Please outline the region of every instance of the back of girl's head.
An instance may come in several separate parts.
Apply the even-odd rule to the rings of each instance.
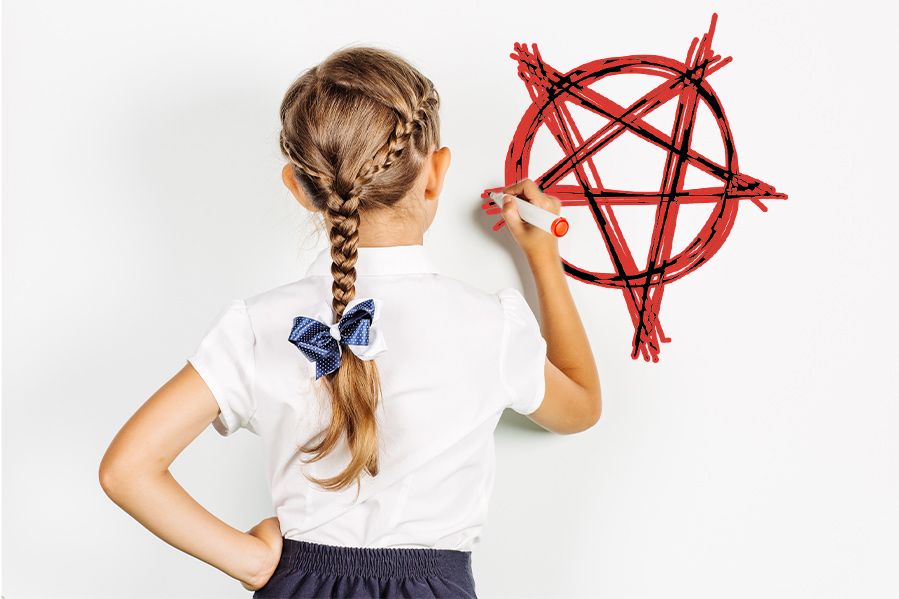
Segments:
[[[331,247],[333,284],[332,301],[335,323],[355,294],[358,231],[361,212],[390,209],[412,189],[431,151],[439,146],[439,97],[433,83],[405,60],[388,50],[370,47],[350,47],[333,52],[321,63],[307,70],[288,88],[280,108],[282,126],[280,140],[282,154],[293,165],[294,177],[312,203],[324,216]],[[375,360],[363,361],[350,351],[342,351],[340,368],[324,377],[331,395],[332,423],[320,443],[301,448],[316,455],[311,461],[317,461],[329,453],[345,433],[352,458],[347,468],[336,477],[312,480],[327,489],[341,489],[357,481],[364,469],[374,476],[378,471],[378,449],[375,411],[380,394],[380,382]]]

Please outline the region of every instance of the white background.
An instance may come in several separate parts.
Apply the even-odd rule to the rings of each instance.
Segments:
[[[713,9],[720,13],[714,49],[735,60],[710,78],[730,118],[742,170],[790,194],[787,201],[769,201],[767,214],[745,201],[726,244],[709,263],[666,289],[661,315],[666,342],[657,364],[629,358],[633,328],[620,292],[569,281],[598,361],[605,411],[597,427],[576,436],[553,435],[508,410],[497,428],[497,474],[489,521],[472,560],[480,597],[753,598],[898,597],[899,460],[894,239],[897,221],[894,15],[882,13],[879,3],[730,2],[717,4],[656,2],[374,3],[228,2],[6,1],[3,15],[4,376],[3,393],[3,593],[6,599],[249,597],[237,582],[155,537],[111,502],[98,485],[97,465],[117,429],[162,383],[180,369],[222,304],[299,278],[323,242],[279,180],[278,110],[282,95],[295,76],[340,46],[372,44],[399,52],[435,82],[442,97],[442,135],[453,156],[436,221],[424,239],[442,270],[490,291],[517,284],[538,310],[531,274],[505,229],[495,233],[479,206],[482,189],[502,184],[504,155],[529,99],[509,54],[515,41],[537,42],[545,60],[562,72],[607,55],[658,54],[683,60],[691,38],[706,31]],[[209,429],[175,462],[172,473],[187,490],[216,515],[244,531],[270,513],[258,438],[244,431],[225,440]],[[625,147],[606,176],[658,186],[658,170],[646,165],[635,144],[632,158]],[[570,236],[562,249],[604,262],[599,240]]]

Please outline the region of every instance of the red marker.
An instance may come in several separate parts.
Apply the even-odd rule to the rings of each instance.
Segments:
[[[498,206],[502,207],[505,195],[517,202],[518,211],[522,219],[530,224],[542,229],[557,237],[561,237],[566,234],[569,228],[569,223],[565,218],[537,206],[526,200],[510,194],[505,194],[498,192],[489,192],[489,196]]]

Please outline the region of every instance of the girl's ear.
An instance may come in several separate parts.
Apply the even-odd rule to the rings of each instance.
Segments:
[[[314,211],[315,208],[298,183],[294,175],[294,169],[292,163],[286,163],[282,169],[282,180],[287,188],[291,191],[292,195],[309,211]]]
[[[450,165],[451,159],[450,149],[444,146],[433,151],[429,158],[429,169],[425,191],[425,198],[430,199],[438,197],[442,189],[446,173]]]

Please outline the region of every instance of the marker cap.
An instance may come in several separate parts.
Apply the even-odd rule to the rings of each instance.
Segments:
[[[565,235],[569,229],[569,224],[567,220],[563,217],[559,217],[552,222],[551,227],[551,232],[557,237],[561,237]]]

